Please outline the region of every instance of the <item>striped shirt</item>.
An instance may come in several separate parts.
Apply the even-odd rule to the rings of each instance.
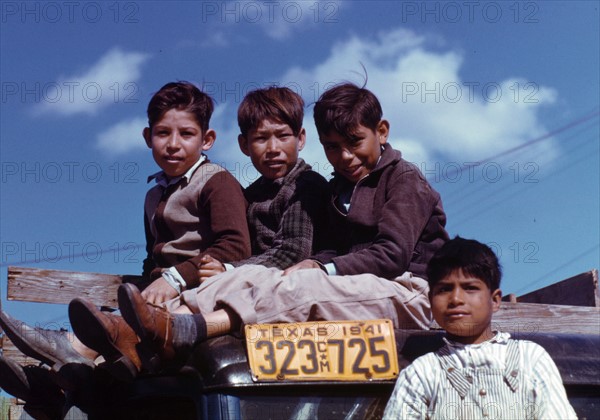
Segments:
[[[497,333],[492,339],[480,344],[466,345],[445,340],[446,345],[436,352],[427,354],[417,359],[401,372],[384,414],[384,419],[560,419],[577,419],[576,415],[568,400],[557,368],[549,355],[541,346],[527,340],[511,340],[509,333]]]

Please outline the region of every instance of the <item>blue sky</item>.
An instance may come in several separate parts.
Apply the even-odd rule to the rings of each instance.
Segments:
[[[493,1],[489,2],[385,1],[311,1],[183,2],[1,2],[0,240],[1,250],[0,286],[3,308],[30,322],[66,324],[65,307],[6,301],[6,266],[11,265],[80,271],[139,274],[144,256],[142,210],[147,176],[157,170],[140,134],[145,122],[145,108],[153,92],[171,80],[189,80],[201,85],[218,101],[212,124],[219,136],[209,156],[229,169],[244,186],[257,178],[248,160],[237,150],[235,111],[246,91],[271,84],[287,85],[305,97],[308,143],[301,155],[325,176],[331,171],[318,142],[312,119],[312,103],[329,85],[348,80],[363,84],[367,72],[367,86],[379,97],[391,126],[390,142],[423,170],[444,201],[450,234],[474,238],[490,244],[500,256],[504,269],[503,292],[521,294],[599,266],[600,164],[599,139],[599,1]]]

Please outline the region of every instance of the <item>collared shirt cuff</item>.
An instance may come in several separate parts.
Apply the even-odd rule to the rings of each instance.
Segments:
[[[226,271],[229,271],[235,268],[232,264],[226,263],[223,264],[223,265]]]
[[[186,287],[186,283],[179,273],[175,267],[171,267],[162,272],[162,277],[180,294]]]
[[[324,264],[323,266],[328,275],[336,275],[337,273],[337,271],[334,263],[332,262],[330,263]]]

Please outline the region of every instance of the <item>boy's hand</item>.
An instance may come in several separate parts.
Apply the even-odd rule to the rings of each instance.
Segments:
[[[306,269],[317,268],[321,269],[322,268],[320,264],[316,261],[311,259],[306,259],[284,270],[283,275],[288,275],[293,272],[299,270]]]
[[[198,271],[198,275],[200,283],[204,282],[206,279],[215,275],[226,271],[224,265],[218,260],[214,258],[207,254],[202,257]]]
[[[172,286],[162,277],[156,280],[149,285],[142,293],[142,297],[149,303],[158,305],[179,295],[178,294],[177,290]]]

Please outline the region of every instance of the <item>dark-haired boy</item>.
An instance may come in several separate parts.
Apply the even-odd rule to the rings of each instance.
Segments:
[[[493,313],[499,310],[502,294],[500,288],[501,270],[496,256],[489,247],[476,241],[456,237],[445,244],[431,259],[427,269],[433,317],[446,332],[445,345],[440,350],[420,357],[401,372],[384,415],[384,419],[435,418],[485,418],[576,419],[576,415],[568,400],[558,371],[553,361],[542,347],[530,341],[511,339],[509,333],[493,332],[491,322]]]
[[[431,319],[425,270],[429,258],[448,238],[444,228],[445,218],[439,194],[435,192],[415,166],[402,159],[399,153],[386,144],[389,131],[389,123],[382,119],[381,105],[371,91],[346,83],[326,91],[315,105],[315,122],[328,159],[335,169],[332,185],[335,196],[330,205],[331,246],[329,251],[321,252],[281,272],[275,269],[252,265],[243,266],[231,273],[223,273],[218,282],[210,279],[199,286],[197,294],[173,313],[147,306],[134,285],[122,285],[119,290],[119,306],[124,317],[141,338],[149,364],[158,359],[168,359],[207,338],[238,330],[243,324],[321,320],[389,318],[396,328],[429,328]]]
[[[212,98],[188,82],[174,82],[163,86],[150,100],[147,111],[149,126],[143,130],[144,139],[161,171],[151,176],[149,180],[155,179],[158,184],[147,193],[145,203],[145,226],[148,256],[144,262],[144,276],[153,281],[142,293],[147,302],[159,304],[178,295],[184,290],[193,288],[200,283],[196,272],[206,254],[225,262],[240,260],[250,255],[249,235],[245,218],[245,203],[241,187],[232,175],[221,166],[211,163],[203,153],[212,147],[216,139],[216,132],[208,127],[214,106]]]
[[[261,176],[244,190],[248,205],[247,216],[251,239],[252,255],[248,258],[224,264],[230,268],[253,264],[284,269],[308,257],[319,248],[326,219],[326,207],[329,196],[327,181],[298,156],[305,145],[306,135],[303,127],[304,103],[302,97],[287,87],[274,86],[249,92],[240,103],[237,116],[240,133],[238,143],[241,151],[251,159],[253,165]],[[205,263],[200,267],[199,274],[203,280],[226,269],[220,262],[207,258]]]
[[[145,201],[145,229],[148,255],[143,264],[143,277],[148,285],[140,296],[150,304],[160,304],[199,284],[197,269],[205,255],[209,254],[225,263],[250,257],[250,243],[246,215],[246,203],[241,186],[231,174],[220,166],[210,162],[204,152],[212,147],[216,139],[216,132],[208,127],[214,107],[212,98],[189,82],[173,82],[165,85],[153,95],[147,107],[148,127],[143,130],[143,137],[161,171],[150,177],[158,184],[148,191]],[[33,328],[1,311],[0,326],[23,353],[43,362],[57,372],[66,364],[81,364],[93,367],[93,361],[101,352],[109,368],[122,377],[130,377],[138,372],[141,364],[134,347],[139,340],[133,331],[119,316],[101,312],[90,303],[97,317],[71,317],[73,328],[83,325],[85,333],[76,338],[65,332]],[[101,335],[88,333],[87,327],[90,321],[97,327],[111,326],[107,334]]]

